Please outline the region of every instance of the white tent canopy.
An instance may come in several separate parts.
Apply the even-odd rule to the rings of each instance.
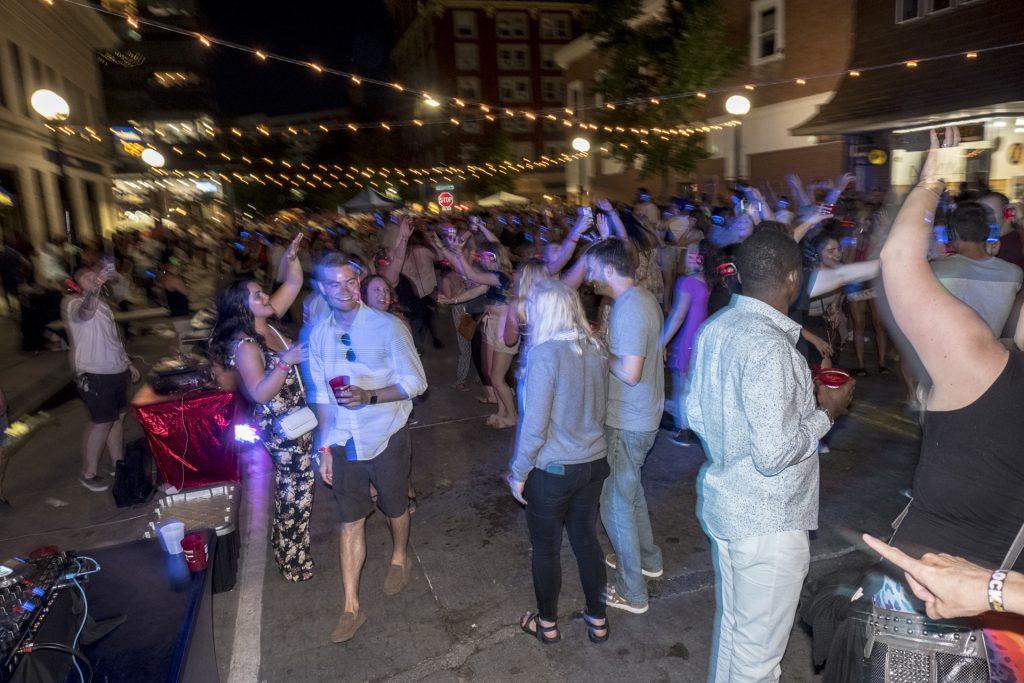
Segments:
[[[343,204],[340,208],[349,213],[354,213],[369,212],[380,209],[392,209],[402,207],[401,201],[393,201],[368,186],[364,186],[361,191],[348,201]]]
[[[530,199],[504,191],[500,191],[478,201],[477,204],[482,207],[495,207],[510,204],[521,205],[530,204]]]

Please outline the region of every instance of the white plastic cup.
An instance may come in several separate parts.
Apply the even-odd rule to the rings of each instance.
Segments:
[[[183,522],[175,520],[169,520],[159,526],[158,530],[164,551],[172,555],[181,554],[183,550],[181,543],[185,534],[185,526]]]

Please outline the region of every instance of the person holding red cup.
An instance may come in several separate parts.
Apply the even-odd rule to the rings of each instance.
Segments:
[[[406,424],[412,409],[412,399],[427,390],[426,378],[408,327],[396,317],[365,305],[360,298],[360,282],[364,272],[357,262],[345,254],[328,253],[316,264],[315,283],[332,313],[305,331],[308,344],[307,401],[316,408],[318,423],[316,459],[323,482],[331,487],[341,518],[340,546],[344,601],[341,617],[331,636],[332,642],[344,642],[352,638],[367,618],[359,603],[359,578],[365,558],[365,521],[376,505],[369,492],[371,485],[377,490],[376,504],[387,518],[394,545],[383,592],[396,595],[409,580],[412,565],[407,550],[410,527],[408,484],[411,450]]]

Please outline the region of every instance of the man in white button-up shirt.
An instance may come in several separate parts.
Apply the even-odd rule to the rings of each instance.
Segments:
[[[315,405],[319,424],[317,441],[321,476],[332,488],[341,516],[341,567],[345,595],[343,613],[331,637],[334,643],[351,639],[366,618],[359,605],[359,576],[366,556],[364,522],[375,506],[370,496],[371,482],[378,492],[377,504],[389,519],[394,547],[383,591],[390,596],[398,593],[408,580],[412,565],[407,553],[410,524],[407,489],[410,466],[410,447],[406,423],[412,407],[410,399],[426,391],[425,375],[408,330],[396,317],[364,306],[359,299],[360,265],[342,254],[327,254],[316,267],[316,284],[332,312],[304,332],[309,354],[305,370],[308,403]]]
[[[801,327],[785,314],[800,289],[800,248],[787,236],[771,230],[755,231],[739,248],[735,259],[744,294],[706,324],[698,339],[686,409],[691,428],[700,435],[708,460],[700,474],[698,514],[714,546],[718,597],[715,640],[709,680],[716,682],[777,681],[803,582],[809,567],[808,531],[817,528],[819,482],[817,444],[852,399],[853,381],[838,390],[814,385],[806,362],[795,348]]]

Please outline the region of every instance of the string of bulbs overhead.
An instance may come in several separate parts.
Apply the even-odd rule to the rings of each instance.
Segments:
[[[662,95],[637,97],[578,107],[575,113],[572,109],[560,107],[537,110],[518,109],[455,97],[435,94],[397,82],[390,82],[345,71],[203,34],[186,30],[154,20],[111,10],[79,0],[59,0],[68,4],[124,19],[136,31],[144,26],[191,37],[207,48],[221,47],[250,54],[260,62],[275,61],[346,79],[354,86],[371,85],[387,88],[421,98],[430,107],[438,108],[445,103],[458,109],[478,109],[484,116],[470,120],[456,116],[434,119],[414,119],[372,122],[324,123],[314,127],[321,132],[375,130],[390,130],[401,127],[440,125],[458,126],[470,121],[496,120],[500,116],[558,120],[568,127],[578,127],[599,131],[601,126],[581,120],[578,115],[583,111],[643,105],[657,106],[664,101],[683,98],[707,99],[710,95],[735,93],[739,87],[731,86]],[[858,78],[868,73],[891,68],[915,68],[923,63],[954,58],[976,60],[984,53],[1024,46],[1024,40],[1014,43],[859,67],[834,72],[746,84],[741,86],[746,90],[782,85],[804,85],[813,80],[841,77]],[[258,134],[269,136],[276,132],[295,135],[311,134],[315,129],[283,125],[273,127],[264,125],[254,127]],[[234,128],[232,134],[244,134],[243,128]],[[41,0],[52,7],[57,0]]]

